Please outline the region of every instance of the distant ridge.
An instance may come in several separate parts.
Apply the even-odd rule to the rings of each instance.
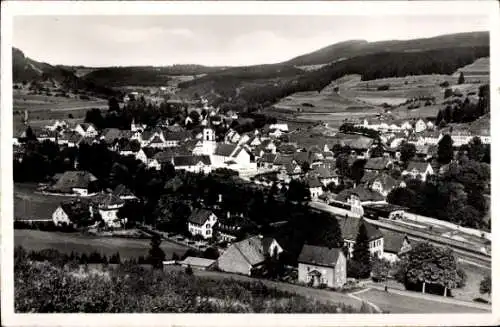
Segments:
[[[381,52],[396,52],[425,51],[456,47],[459,46],[464,47],[489,46],[489,32],[485,31],[483,32],[472,32],[443,35],[429,38],[423,38],[407,40],[394,40],[371,42],[364,40],[354,40],[336,43],[307,54],[299,56],[282,63],[297,66],[316,65],[327,64],[345,58],[349,58],[371,54]]]

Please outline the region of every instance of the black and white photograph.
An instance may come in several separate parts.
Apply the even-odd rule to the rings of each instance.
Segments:
[[[498,103],[498,66],[493,66],[497,8],[493,2],[426,2],[381,2],[377,12],[369,3],[319,3],[317,12],[305,2],[273,3],[265,10],[265,2],[144,3],[134,2],[42,3],[2,2],[2,304],[6,327],[38,314],[98,313],[201,314],[283,314],[292,324],[334,325],[335,317],[343,316],[344,325],[369,325],[372,320],[390,326],[396,314],[444,314],[452,318],[432,321],[426,325],[480,323],[484,325],[500,323],[493,311],[492,273],[493,243],[492,147],[491,118]],[[228,315],[190,315],[191,324],[220,326]],[[136,318],[106,316],[91,322],[125,325]],[[73,315],[65,324],[92,325],[90,321]],[[48,323],[50,314],[18,324]],[[261,322],[238,315],[234,325]]]

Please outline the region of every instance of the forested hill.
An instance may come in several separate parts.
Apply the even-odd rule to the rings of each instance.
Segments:
[[[319,91],[325,87],[334,80],[348,74],[360,74],[363,80],[369,80],[390,77],[403,77],[409,75],[434,74],[451,74],[459,68],[469,64],[482,57],[489,57],[489,46],[473,47],[460,47],[414,52],[384,52],[355,57],[324,66],[317,70],[306,72],[302,71],[293,76],[293,69],[289,66],[285,69],[276,70],[274,65],[266,66],[267,74],[260,73],[256,75],[254,80],[250,81],[248,75],[231,74],[231,78],[224,78],[223,72],[210,74],[202,78],[179,84],[185,91],[196,92],[203,95],[204,92],[215,93],[233,101],[243,100],[252,105],[269,104],[296,92],[307,91]]]
[[[62,88],[68,90],[82,90],[88,92],[92,95],[98,97],[107,98],[111,96],[115,96],[117,92],[111,89],[108,85],[96,83],[92,81],[87,81],[77,77],[73,71],[62,66],[53,66],[49,64],[36,61],[30,58],[25,56],[23,52],[17,48],[13,48],[12,51],[13,83],[26,83],[35,84],[39,82],[49,81],[60,86]]]
[[[468,47],[489,46],[489,32],[472,32],[470,33],[462,33],[445,35],[434,37],[400,41],[389,41],[369,42],[362,40],[353,40],[334,44],[310,53],[299,56],[285,62],[283,64],[298,66],[328,64],[341,59],[353,58],[354,57],[383,52],[417,52],[457,47],[457,46]]]

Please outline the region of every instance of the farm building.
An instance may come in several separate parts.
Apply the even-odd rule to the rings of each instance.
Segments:
[[[313,246],[305,244],[302,249],[297,261],[298,261],[298,278],[299,282],[303,282],[316,287],[321,285],[325,285],[329,287],[342,287],[346,282],[347,277],[346,268],[346,258],[341,248],[334,248],[330,249],[326,247]]]
[[[67,171],[60,177],[54,185],[50,186],[47,190],[51,192],[59,193],[74,194],[82,196],[88,196],[97,192],[98,188],[98,180],[92,173],[85,171]]]

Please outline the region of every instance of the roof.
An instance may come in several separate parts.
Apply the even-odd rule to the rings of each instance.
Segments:
[[[89,216],[90,214],[87,203],[86,202],[82,202],[78,200],[74,200],[76,201],[69,201],[63,202],[59,205],[66,214],[67,214],[69,219],[72,220],[82,217]]]
[[[211,161],[209,156],[205,155],[196,156],[194,155],[190,155],[186,156],[177,156],[173,157],[173,160],[174,166],[194,166],[200,163],[200,162],[204,164],[205,165],[211,165]]]
[[[309,188],[315,188],[322,187],[322,185],[318,178],[312,177],[310,177],[306,179],[306,184],[307,184]]]
[[[59,202],[51,201],[37,201],[27,197],[21,197],[15,194],[14,203],[14,220],[52,220],[52,214],[57,208],[60,204]]]
[[[295,153],[297,150],[297,148],[295,144],[287,143],[286,144],[282,144],[277,148],[278,152],[287,153]]]
[[[367,170],[369,171],[365,171],[361,180],[361,184],[362,182],[363,184],[368,182],[372,182],[372,181],[378,174],[378,172],[374,171]]]
[[[101,207],[108,207],[113,206],[122,205],[124,204],[124,200],[123,200],[119,197],[118,196],[111,193],[108,194],[102,193],[91,197],[90,200],[92,203],[96,204]]]
[[[412,161],[410,161],[406,170],[407,171],[411,171],[415,169],[416,170],[422,173],[426,170],[429,164],[428,162]]]
[[[383,237],[383,234],[375,227],[363,219],[347,216],[348,217],[342,216],[336,216],[339,223],[339,227],[341,228],[342,235],[345,240],[355,241],[357,237],[359,229],[360,223],[364,223],[369,241],[381,238]]]
[[[364,165],[365,170],[381,170],[385,169],[390,161],[388,158],[379,157],[377,158],[370,158],[366,161],[365,166]]]
[[[197,257],[193,257],[189,256],[179,263],[183,265],[187,265],[201,267],[208,267],[215,263],[216,260],[209,259]]]
[[[161,152],[162,151],[154,148],[146,147],[145,147],[143,148],[142,149],[148,159],[154,158],[154,156],[159,152]]]
[[[333,171],[323,166],[317,166],[319,167],[315,167],[311,172],[315,174],[320,178],[331,178],[337,176],[337,174]]]
[[[265,259],[269,249],[270,245],[274,239],[272,238],[265,238],[258,236],[253,237],[249,238],[233,244],[233,245],[242,255],[250,265],[254,266],[262,263]]]
[[[380,173],[369,181],[369,183],[373,183],[377,181],[379,181],[385,189],[389,189],[399,185],[399,182],[387,173]]]
[[[114,189],[113,194],[119,197],[132,196],[136,197],[135,196],[129,188],[122,184],[120,184]]]
[[[165,133],[165,139],[171,141],[176,141],[174,140],[181,141],[190,138],[191,134],[190,132],[186,131],[175,131],[177,132],[173,132]]]
[[[294,152],[293,159],[299,164],[301,164],[305,162],[309,162],[309,154],[306,152],[296,152],[295,154]]]
[[[89,123],[81,123],[77,126],[79,126],[84,130],[82,131],[86,131],[91,127],[93,127],[93,125]]]
[[[238,145],[232,144],[230,144],[222,143],[217,145],[216,149],[214,154],[216,155],[228,157],[234,152],[237,146]]]
[[[159,144],[163,143],[162,139],[157,135],[155,135],[153,139],[148,143],[151,144]]]
[[[384,252],[397,253],[399,253],[403,245],[403,242],[405,238],[405,236],[401,234],[395,232],[389,231],[385,231],[385,229],[383,233],[384,239]]]
[[[374,139],[365,136],[359,135],[355,135],[340,133],[339,133],[335,136],[335,140],[334,143],[339,144],[342,146],[348,146],[353,149],[364,150],[370,148],[374,141]]]
[[[305,244],[302,249],[299,256],[297,261],[301,263],[305,263],[310,264],[331,267],[335,267],[339,256],[342,255],[342,250],[338,248],[334,248],[330,249],[326,247],[317,246],[309,245]]]
[[[166,151],[160,151],[153,155],[153,158],[157,160],[160,163],[164,163],[171,162],[173,157],[175,156],[175,153],[169,150],[164,150]]]
[[[367,201],[380,201],[384,200],[383,196],[379,194],[379,193],[366,188],[360,185],[358,185],[358,186],[354,188],[348,189],[342,191],[337,195],[336,200],[339,201],[346,202],[349,197],[353,194],[358,196],[362,202]]]
[[[66,171],[59,179],[50,189],[66,192],[70,192],[74,188],[88,188],[90,184],[98,180],[94,175],[89,172],[85,171]]]
[[[106,143],[113,143],[115,140],[123,138],[129,139],[131,136],[132,132],[128,130],[122,130],[115,128],[108,128],[104,130],[103,131],[102,136],[104,139]]]
[[[188,222],[198,225],[203,225],[208,219],[213,212],[209,210],[205,209],[195,209],[191,214],[188,219]]]
[[[264,153],[260,160],[262,162],[270,163],[274,163],[277,159],[278,158],[278,154],[266,153]]]

